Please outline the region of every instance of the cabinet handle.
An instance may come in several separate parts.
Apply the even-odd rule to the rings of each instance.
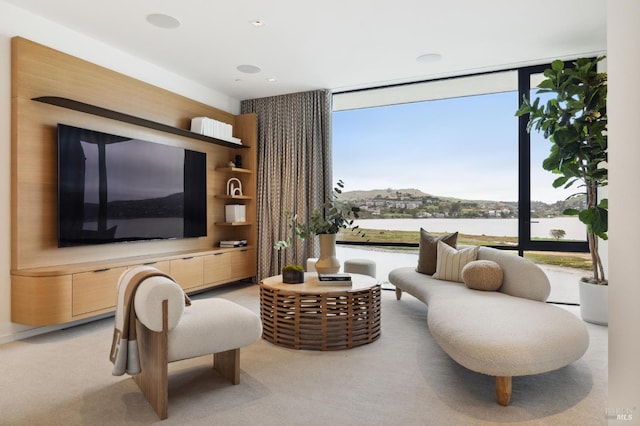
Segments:
[[[158,262],[155,261],[151,262],[143,263],[144,267],[145,266],[153,265],[157,263]]]
[[[94,270],[94,274],[95,273],[105,272],[110,270],[110,268],[104,268],[102,269]]]
[[[224,254],[225,253],[214,253],[214,256],[220,256]]]
[[[185,257],[181,259],[185,260],[188,260],[193,259],[193,256],[189,257]]]

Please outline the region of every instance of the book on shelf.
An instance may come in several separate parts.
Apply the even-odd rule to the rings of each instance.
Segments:
[[[222,248],[227,248],[242,247],[247,246],[247,240],[221,240],[219,246]]]

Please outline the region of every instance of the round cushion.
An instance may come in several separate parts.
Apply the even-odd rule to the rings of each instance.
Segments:
[[[137,288],[134,298],[135,313],[139,321],[152,331],[158,332],[162,331],[163,318],[162,317],[162,304],[163,300],[168,300],[168,314],[167,319],[168,331],[176,327],[182,316],[185,309],[185,299],[184,292],[180,286],[169,278],[161,276],[154,276],[145,279]]]
[[[461,272],[462,278],[467,287],[471,289],[486,291],[493,291],[497,290],[501,287],[503,278],[503,271],[499,264],[493,261],[485,260],[477,260],[468,263],[464,266]]]

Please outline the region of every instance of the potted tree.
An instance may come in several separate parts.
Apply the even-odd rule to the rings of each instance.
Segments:
[[[597,65],[604,57],[594,59],[582,58],[575,60],[571,67],[565,67],[564,61],[556,60],[544,73],[545,79],[538,86],[537,94],[554,94],[549,100],[541,104],[539,96],[533,103],[525,96],[521,107],[516,111],[516,116],[529,115],[528,130],[542,131],[545,138],[551,142],[550,154],[543,162],[543,168],[560,176],[552,183],[554,187],[570,187],[575,184],[584,190],[572,196],[586,195],[586,206],[582,209],[566,209],[563,214],[576,215],[586,225],[589,248],[592,262],[592,276],[583,278],[580,283],[581,315],[585,321],[607,324],[607,282],[598,246],[599,238],[606,240],[608,227],[608,199],[598,199],[598,189],[608,184],[607,160],[607,73],[597,72]]]

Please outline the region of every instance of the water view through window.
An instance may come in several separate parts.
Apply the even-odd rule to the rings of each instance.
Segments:
[[[516,76],[511,90],[422,101],[337,111],[333,113],[333,177],[345,181],[345,192],[341,198],[360,207],[362,212],[357,224],[365,230],[369,243],[418,243],[420,227],[434,233],[459,232],[459,244],[475,244],[518,248],[518,119],[514,115],[519,105]],[[586,228],[577,218],[562,215],[568,196],[577,191],[552,188],[554,175],[542,169],[542,161],[548,154],[550,144],[539,135],[531,135],[531,240],[568,241],[585,241]],[[417,261],[417,248],[339,246],[338,255],[344,258],[369,257],[377,261],[378,279],[386,281],[389,270],[399,266],[413,266]],[[583,274],[582,269],[588,267],[584,253],[549,253],[525,252],[525,256],[544,266],[551,277],[558,273]],[[577,302],[577,296],[566,292],[558,285],[553,286],[551,299],[572,303]],[[345,240],[359,239],[347,232],[338,238]]]

